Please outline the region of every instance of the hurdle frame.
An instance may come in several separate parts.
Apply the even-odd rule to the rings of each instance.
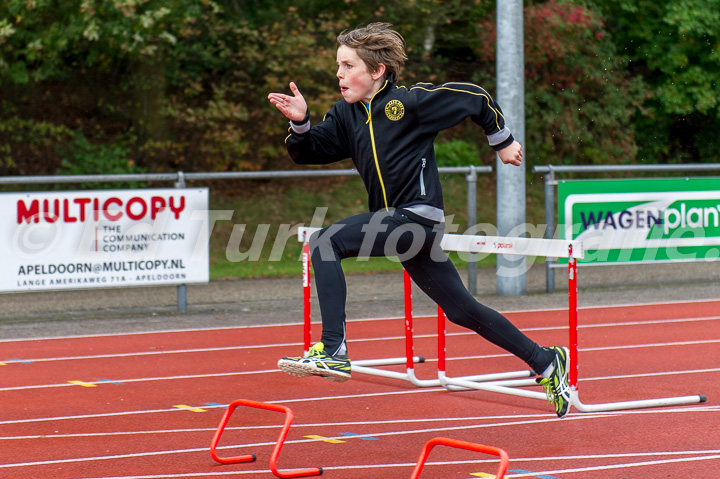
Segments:
[[[497,472],[493,477],[496,479],[503,479],[508,468],[509,464],[509,456],[505,450],[493,446],[442,437],[435,437],[426,442],[422,450],[415,467],[411,475],[410,479],[418,479],[430,454],[434,447],[440,445],[498,456],[500,462]]]
[[[293,421],[294,417],[293,411],[288,406],[245,399],[237,399],[228,405],[219,423],[210,445],[210,455],[217,462],[221,464],[233,464],[249,462],[254,462],[258,457],[254,454],[226,457],[222,457],[217,454],[217,449],[226,426],[235,410],[240,406],[272,411],[283,413],[285,417],[282,428],[270,457],[269,464],[270,471],[277,477],[284,479],[322,475],[323,469],[318,467],[280,471],[277,466],[277,462]]]
[[[642,400],[625,401],[597,404],[585,404],[580,400],[578,382],[578,277],[577,260],[584,257],[583,243],[570,240],[472,235],[445,234],[441,242],[442,250],[470,253],[505,254],[552,258],[568,258],[568,299],[570,368],[568,373],[571,393],[570,405],[579,412],[588,413],[703,403],[707,398],[703,395],[694,395]],[[438,306],[438,356],[437,379],[424,380],[416,378],[414,364],[425,362],[425,358],[414,355],[412,315],[412,283],[408,273],[404,271],[404,286],[406,354],[404,358],[394,358],[352,361],[351,371],[366,374],[408,381],[417,387],[432,387],[441,386],[449,390],[467,390],[472,389],[543,400],[547,400],[545,393],[517,388],[537,385],[532,371],[516,371],[460,377],[451,377],[446,375],[445,314]],[[305,352],[309,351],[311,338],[311,271],[309,243],[310,236],[322,228],[298,227],[298,240],[303,243],[304,333]],[[380,369],[379,366],[399,365],[405,363],[405,373]]]

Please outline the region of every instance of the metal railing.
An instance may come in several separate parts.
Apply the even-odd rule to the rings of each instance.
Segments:
[[[325,169],[319,170],[246,171],[238,172],[190,172],[134,174],[106,174],[51,176],[10,176],[0,177],[0,185],[61,184],[85,183],[159,182],[172,182],[176,188],[185,188],[188,181],[243,180],[259,180],[293,178],[359,176],[356,169]],[[465,167],[442,167],[438,168],[440,174],[464,174],[467,185],[467,207],[468,225],[473,225],[477,223],[477,175],[481,173],[492,173],[492,166],[467,166]],[[471,256],[468,262],[468,289],[472,294],[477,294],[477,270],[476,263]],[[177,292],[178,312],[187,312],[187,302],[186,285],[177,285]]]

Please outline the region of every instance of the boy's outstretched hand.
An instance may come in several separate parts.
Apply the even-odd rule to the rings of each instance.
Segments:
[[[510,164],[516,166],[520,166],[522,163],[523,154],[522,147],[519,142],[515,141],[510,145],[497,152],[500,159],[504,164]]]
[[[307,112],[307,104],[294,82],[290,82],[289,86],[293,96],[291,96],[279,93],[270,93],[268,96],[269,101],[276,106],[279,111],[292,121],[299,123],[304,119]]]

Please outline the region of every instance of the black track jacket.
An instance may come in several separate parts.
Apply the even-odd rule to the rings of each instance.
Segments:
[[[368,191],[370,211],[424,204],[443,209],[443,199],[433,145],[439,131],[455,126],[468,117],[483,128],[491,147],[497,151],[511,144],[514,140],[510,131],[505,127],[502,112],[491,96],[479,86],[469,83],[448,83],[437,85],[422,83],[409,87],[397,86],[391,77],[374,96],[368,106],[362,102],[350,104],[343,100],[336,103],[321,122],[304,133],[297,133],[291,128],[285,142],[290,156],[296,164],[327,164],[348,158],[352,159]],[[310,120],[308,115],[303,122],[295,125],[299,129]]]

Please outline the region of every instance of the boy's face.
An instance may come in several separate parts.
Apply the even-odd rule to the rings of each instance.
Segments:
[[[338,66],[337,75],[342,96],[349,103],[354,103],[361,100],[368,103],[384,83],[384,67],[381,71],[373,73],[369,71],[366,65],[359,57],[355,49],[342,45],[337,49],[337,64]]]

